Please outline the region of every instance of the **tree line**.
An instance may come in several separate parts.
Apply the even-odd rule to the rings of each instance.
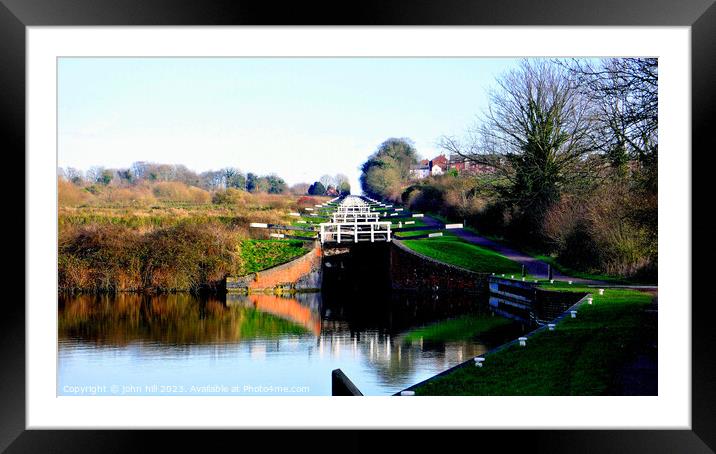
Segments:
[[[555,254],[564,264],[579,269],[603,271],[623,275],[656,275],[657,244],[658,62],[656,58],[610,58],[606,59],[526,59],[516,68],[499,77],[489,94],[487,110],[460,136],[444,135],[438,139],[438,146],[447,153],[491,169],[489,173],[475,175],[453,172],[415,182],[410,180],[410,166],[417,163],[417,152],[409,139],[388,139],[363,163],[361,181],[364,192],[374,197],[402,201],[425,210],[458,216],[483,232],[507,238],[535,251]]]
[[[126,168],[111,169],[100,166],[94,166],[85,171],[72,167],[58,168],[59,178],[87,189],[91,192],[96,192],[107,186],[124,187],[134,186],[144,183],[167,182],[177,182],[211,191],[234,189],[255,193],[283,194],[285,193],[318,195],[343,194],[350,193],[350,185],[347,176],[340,174],[334,176],[325,175],[312,184],[299,183],[289,187],[284,179],[274,174],[260,175],[251,172],[245,173],[235,167],[229,167],[197,173],[180,164],[165,164],[139,161]]]

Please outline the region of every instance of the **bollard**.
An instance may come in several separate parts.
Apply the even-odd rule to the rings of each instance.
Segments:
[[[520,337],[518,338],[519,344],[520,346],[525,347],[526,345],[527,337]]]
[[[413,391],[401,391],[400,395],[403,396],[414,396],[415,394],[415,392]]]
[[[571,317],[572,318],[576,318],[577,314],[577,311],[570,311]]]
[[[550,284],[554,284],[554,279],[550,279],[549,283],[550,281]]]
[[[601,288],[599,290],[599,295],[603,295],[604,294],[604,290],[605,289]]]
[[[475,366],[478,367],[483,367],[483,363],[485,360],[485,358],[481,357],[476,357],[474,358]]]
[[[591,305],[592,305],[593,301],[593,298],[592,297],[588,297],[587,300],[588,304]]]
[[[572,282],[571,280],[567,282],[569,283],[567,284],[572,285],[573,281]]]
[[[525,281],[525,277],[524,276],[520,279],[523,281]]]
[[[554,331],[555,327],[555,324],[548,324],[547,327],[548,325],[548,330],[550,331]]]
[[[514,279],[514,275],[511,275],[510,278],[513,279]]]

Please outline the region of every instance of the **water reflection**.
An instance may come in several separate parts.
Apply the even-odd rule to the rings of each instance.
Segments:
[[[76,390],[83,385],[137,385],[133,394],[251,394],[330,395],[330,371],[340,367],[367,396],[391,394],[481,353],[519,335],[526,327],[516,320],[501,324],[500,328],[462,339],[438,341],[407,336],[415,328],[440,326],[466,314],[478,321],[503,317],[503,308],[490,306],[487,299],[470,296],[428,295],[384,292],[369,294],[300,294],[290,298],[267,295],[194,296],[189,294],[149,295],[134,294],[61,296],[59,308],[59,394],[77,394]],[[165,392],[157,390],[157,383],[176,387]],[[109,388],[99,394],[117,394]],[[216,385],[219,390],[209,389],[206,385]]]

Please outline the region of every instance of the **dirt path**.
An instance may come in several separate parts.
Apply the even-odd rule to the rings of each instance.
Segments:
[[[537,278],[547,279],[548,275],[548,264],[528,255],[486,238],[464,229],[453,229],[451,232],[466,241],[473,244],[493,250],[518,263],[525,265],[527,273]],[[553,268],[553,278],[557,280],[571,280],[576,283],[585,284],[605,284],[605,282],[596,280],[585,279],[564,275]],[[442,228],[443,222],[426,215],[423,219],[426,225],[438,228]]]

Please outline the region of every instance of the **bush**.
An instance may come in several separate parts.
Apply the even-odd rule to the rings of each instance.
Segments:
[[[64,228],[60,235],[58,267],[60,290],[119,291],[151,290],[156,291],[195,291],[205,287],[215,288],[222,284],[226,275],[236,273],[240,270],[241,260],[237,246],[242,236],[230,228],[216,221],[210,221],[205,223],[181,222],[173,226],[156,229],[142,233],[125,226],[102,224]]]
[[[235,205],[240,204],[245,202],[249,196],[246,192],[233,188],[229,188],[225,190],[220,190],[215,192],[212,197],[212,203],[222,205]]]
[[[656,232],[650,230],[640,217],[648,203],[638,191],[633,191],[626,183],[615,181],[598,188],[585,198],[578,200],[565,197],[552,207],[545,217],[544,230],[558,256],[558,260],[565,265],[581,271],[600,272],[627,277],[656,277],[657,257]]]
[[[141,204],[143,205],[155,202],[156,200],[151,190],[145,186],[136,186],[138,187],[114,188],[108,188],[101,193],[98,199],[105,203],[125,205],[128,204]]]
[[[191,203],[208,203],[211,198],[210,194],[205,190],[178,182],[158,182],[153,185],[152,190],[155,197],[160,200],[167,201]]]
[[[94,199],[93,195],[87,191],[69,182],[59,179],[58,182],[58,202],[59,206],[75,206],[87,203]]]

